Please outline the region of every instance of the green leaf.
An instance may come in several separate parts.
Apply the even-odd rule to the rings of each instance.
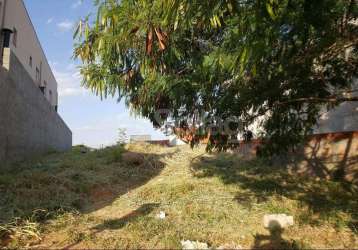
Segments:
[[[247,60],[248,54],[248,49],[245,47],[242,52],[240,58],[240,75],[242,75],[243,74],[246,67]]]
[[[273,4],[274,0],[267,0],[266,3],[266,9],[268,13],[272,19],[273,20],[277,19],[276,18],[276,14],[274,13]]]
[[[73,39],[77,38],[80,33],[82,29],[82,20],[80,20],[73,35]],[[80,40],[80,37],[79,38]]]

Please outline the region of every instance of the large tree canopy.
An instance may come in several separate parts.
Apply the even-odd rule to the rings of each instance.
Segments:
[[[102,97],[118,95],[136,113],[151,120],[156,128],[163,125],[160,120],[172,122],[175,127],[174,132],[181,136],[186,135],[194,146],[202,137],[209,137],[208,149],[226,149],[235,145],[233,141],[243,129],[238,123],[248,126],[258,120],[262,131],[261,137],[270,141],[269,152],[278,152],[298,143],[312,128],[316,122],[321,109],[329,109],[344,101],[358,101],[350,93],[352,80],[357,71],[357,60],[358,28],[357,23],[358,9],[355,0],[204,0],[95,0],[98,11],[96,17],[88,17],[81,21],[75,34],[76,40],[74,55],[82,61],[81,72],[83,76],[83,85]]]

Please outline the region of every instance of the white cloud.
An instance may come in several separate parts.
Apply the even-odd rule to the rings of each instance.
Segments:
[[[54,61],[51,61],[50,59],[49,64],[51,67],[52,68],[53,68],[58,65],[58,62]]]
[[[59,95],[60,97],[71,96],[83,95],[85,92],[85,91],[79,88],[75,88],[69,87],[67,88],[59,89]]]
[[[55,68],[53,70],[54,75],[58,83],[58,92],[60,97],[76,96],[85,95],[88,93],[88,90],[80,86],[82,78],[78,70],[73,66],[72,70],[68,68],[66,70],[62,71]]]
[[[131,115],[128,109],[125,108],[124,102],[117,103],[115,99],[101,100],[88,90],[81,86],[81,82],[82,78],[76,65],[70,62],[65,65],[52,61],[50,64],[58,84],[60,114],[70,127],[73,133],[73,141],[74,145],[83,144],[87,145],[91,147],[98,148],[115,144],[118,138],[118,128],[125,128],[128,135],[139,134],[150,134],[153,139],[163,139],[166,137],[159,131],[154,130],[152,125],[148,120],[141,118],[137,118]]]
[[[57,23],[57,27],[61,30],[60,31],[64,32],[72,30],[74,26],[74,23],[72,21],[67,20]]]
[[[52,17],[47,20],[47,24],[51,24],[53,22],[54,18]]]
[[[72,7],[70,8],[75,9],[82,5],[82,0],[78,0],[70,6]]]
[[[76,69],[76,65],[73,63],[69,63],[66,68],[66,70],[67,70],[71,71]]]

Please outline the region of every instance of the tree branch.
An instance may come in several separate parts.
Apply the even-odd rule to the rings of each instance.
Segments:
[[[300,103],[304,102],[311,103],[336,103],[347,102],[358,101],[358,97],[331,97],[323,98],[313,97],[309,97],[307,98],[300,98],[282,102],[277,102],[276,105],[280,106],[295,103]]]

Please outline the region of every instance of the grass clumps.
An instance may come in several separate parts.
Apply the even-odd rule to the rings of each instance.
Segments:
[[[71,152],[55,154],[51,153],[43,158],[0,168],[0,239],[4,246],[12,242],[12,246],[23,246],[23,239],[25,238],[37,241],[44,225],[50,221],[57,221],[57,226],[59,221],[63,220],[63,215],[70,214],[78,217],[79,211],[91,211],[97,209],[96,203],[109,203],[128,190],[137,186],[141,185],[160,172],[159,163],[155,163],[157,168],[152,167],[155,157],[147,156],[148,162],[143,166],[144,170],[129,168],[125,163],[120,161],[121,154],[126,150],[122,147],[112,147],[101,150],[91,150],[83,146],[73,147]]]
[[[70,248],[181,248],[181,240],[187,240],[204,242],[215,249],[221,246],[228,248],[240,246],[247,248],[287,248],[291,249],[310,248],[333,248],[354,247],[357,240],[357,232],[355,228],[357,217],[357,194],[352,191],[348,191],[338,182],[323,180],[317,181],[290,174],[285,168],[260,160],[246,161],[233,154],[226,153],[216,154],[206,154],[202,148],[191,149],[187,147],[169,148],[145,144],[132,144],[125,147],[112,147],[99,150],[91,150],[83,146],[74,148],[70,153],[51,154],[40,159],[3,169],[0,173],[0,235],[2,244],[7,247]],[[262,221],[263,215],[273,213],[285,213],[294,216],[295,225],[278,234],[272,234],[263,228]],[[157,216],[161,211],[165,212],[167,218],[159,220]]]

